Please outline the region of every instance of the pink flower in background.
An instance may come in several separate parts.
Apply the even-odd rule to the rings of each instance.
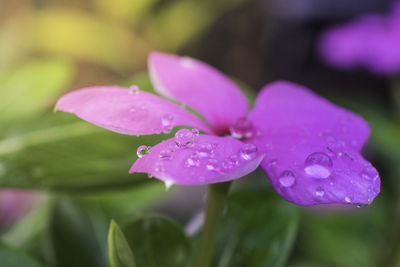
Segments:
[[[400,73],[400,2],[398,1],[393,4],[391,13],[386,16],[375,14],[368,14],[360,17],[346,24],[333,27],[324,32],[319,41],[320,52],[323,59],[330,64],[337,67],[345,69],[352,69],[362,67],[366,68],[374,73],[389,75]]]
[[[0,189],[0,227],[3,227],[12,223],[16,221],[22,217],[27,213],[38,203],[39,197],[39,193],[32,191],[21,190],[11,189]]]
[[[100,86],[73,91],[60,98],[57,104],[57,110],[71,113],[94,124],[119,133],[133,135],[156,134],[170,131],[175,126],[191,127],[177,131],[174,138],[168,139],[152,147],[142,146],[138,148],[138,158],[129,172],[146,173],[169,184],[191,185],[217,183],[238,179],[260,167],[264,170],[276,191],[287,200],[300,205],[310,205],[326,203],[369,204],[380,192],[380,178],[375,168],[359,154],[369,135],[369,125],[359,116],[333,104],[304,87],[285,81],[274,82],[264,87],[259,94],[252,110],[240,89],[223,74],[203,62],[190,58],[154,52],[149,57],[149,72],[155,89],[159,94],[196,110],[198,117],[183,107],[153,94],[139,90],[136,86],[125,88],[113,86]]]

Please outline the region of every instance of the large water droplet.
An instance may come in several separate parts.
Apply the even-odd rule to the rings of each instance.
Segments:
[[[161,119],[161,123],[163,128],[163,132],[166,133],[170,133],[173,127],[173,123],[174,117],[170,114],[165,114]]]
[[[138,86],[134,85],[132,85],[131,87],[130,85],[129,92],[131,94],[135,94],[135,95],[139,93],[139,91],[140,91]]]
[[[241,150],[240,153],[241,157],[245,160],[249,160],[253,159],[256,155],[257,151],[257,146],[251,143],[247,143],[243,145]]]
[[[288,170],[285,170],[280,174],[279,179],[280,184],[284,187],[290,187],[294,185],[295,181],[295,177],[292,171]]]
[[[195,136],[193,132],[191,130],[187,129],[180,129],[180,130],[176,132],[174,139],[175,143],[179,148],[186,147],[193,143],[195,138]]]
[[[305,167],[304,169],[307,174],[314,178],[327,178],[331,175],[332,167],[332,161],[330,157],[324,153],[320,152],[316,152],[311,154],[307,157],[307,158],[305,162]]]
[[[317,187],[315,193],[316,196],[319,197],[323,197],[325,194],[325,192],[323,188],[321,187]]]
[[[200,161],[199,158],[198,153],[194,153],[190,155],[186,160],[185,165],[188,167],[198,167],[200,165]]]
[[[376,169],[372,166],[368,166],[364,167],[360,174],[362,178],[369,180],[376,180],[379,176],[379,175]]]
[[[254,129],[252,123],[247,118],[243,117],[238,119],[237,119],[235,123],[230,127],[230,132],[232,137],[239,139],[248,138],[252,137],[254,133]]]
[[[142,157],[150,152],[150,148],[151,148],[150,146],[142,145],[138,147],[137,151],[137,155],[139,158],[143,158]]]

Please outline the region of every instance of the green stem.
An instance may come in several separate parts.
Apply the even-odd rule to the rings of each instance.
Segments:
[[[210,266],[211,261],[218,228],[220,220],[222,216],[225,202],[229,189],[231,182],[224,182],[226,183],[209,184],[208,191],[206,209],[205,220],[198,249],[196,258],[195,267],[206,267]]]

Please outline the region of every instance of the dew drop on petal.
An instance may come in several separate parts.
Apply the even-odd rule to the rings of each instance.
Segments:
[[[321,179],[327,178],[331,175],[332,167],[332,161],[330,157],[324,153],[320,152],[316,152],[311,154],[310,154],[307,158],[305,162],[305,167],[304,169],[306,173],[310,176],[314,178]]]
[[[195,136],[193,132],[191,130],[187,129],[180,129],[180,130],[176,132],[174,139],[176,145],[180,148],[186,147],[194,142]]]
[[[172,124],[174,119],[172,115],[170,114],[165,114],[161,119],[161,123],[164,130],[163,132],[166,133],[170,133],[172,129]]]
[[[209,159],[206,164],[206,169],[210,171],[216,171],[218,167],[218,161],[215,159]]]
[[[172,156],[173,151],[169,149],[165,149],[165,150],[160,151],[159,156],[160,159],[165,160],[169,160],[173,157]]]
[[[149,173],[147,175],[149,179],[153,178],[153,175]]]
[[[192,129],[192,133],[193,133],[195,137],[199,136],[200,131],[197,129]]]
[[[376,180],[379,176],[379,175],[377,171],[373,166],[369,165],[369,166],[364,167],[360,174],[362,178],[366,179],[367,180]]]
[[[232,155],[222,161],[221,165],[223,170],[230,170],[236,167],[239,163],[239,157],[235,154]]]
[[[198,167],[200,165],[200,161],[199,158],[198,153],[194,153],[192,154],[186,159],[185,164],[188,167]]]
[[[202,158],[207,158],[212,157],[213,153],[214,153],[214,149],[212,144],[208,143],[203,143],[201,144],[200,144],[198,149],[197,152],[199,157]]]
[[[137,151],[137,155],[139,158],[143,158],[142,157],[150,152],[150,148],[151,148],[150,146],[142,145],[138,147]]]
[[[295,181],[295,177],[292,171],[288,170],[285,170],[280,174],[279,179],[280,184],[284,187],[290,187],[294,185]]]
[[[140,91],[138,86],[134,85],[133,85],[129,87],[129,93],[131,94],[135,94],[135,95],[139,93],[139,91]]]
[[[321,187],[317,187],[315,192],[315,196],[319,197],[323,197],[325,194],[325,192],[323,188]]]
[[[345,199],[344,199],[346,203],[351,203],[353,199],[353,198],[350,194],[349,196],[345,196]]]
[[[256,146],[257,145],[255,145],[251,143],[245,143],[242,147],[241,151],[240,152],[241,158],[243,158],[245,160],[249,160],[253,159],[256,154],[257,150],[258,150]]]
[[[230,127],[230,132],[231,136],[237,139],[249,138],[253,136],[254,132],[254,129],[252,124],[251,121],[244,117],[240,117],[242,118],[237,119],[235,123]]]

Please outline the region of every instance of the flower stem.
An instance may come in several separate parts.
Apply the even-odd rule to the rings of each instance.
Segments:
[[[223,183],[209,184],[208,191],[206,209],[205,220],[198,249],[196,258],[195,267],[206,267],[210,266],[211,261],[213,253],[214,245],[219,224],[220,220],[222,216],[225,202],[229,189],[231,182],[227,182]]]

